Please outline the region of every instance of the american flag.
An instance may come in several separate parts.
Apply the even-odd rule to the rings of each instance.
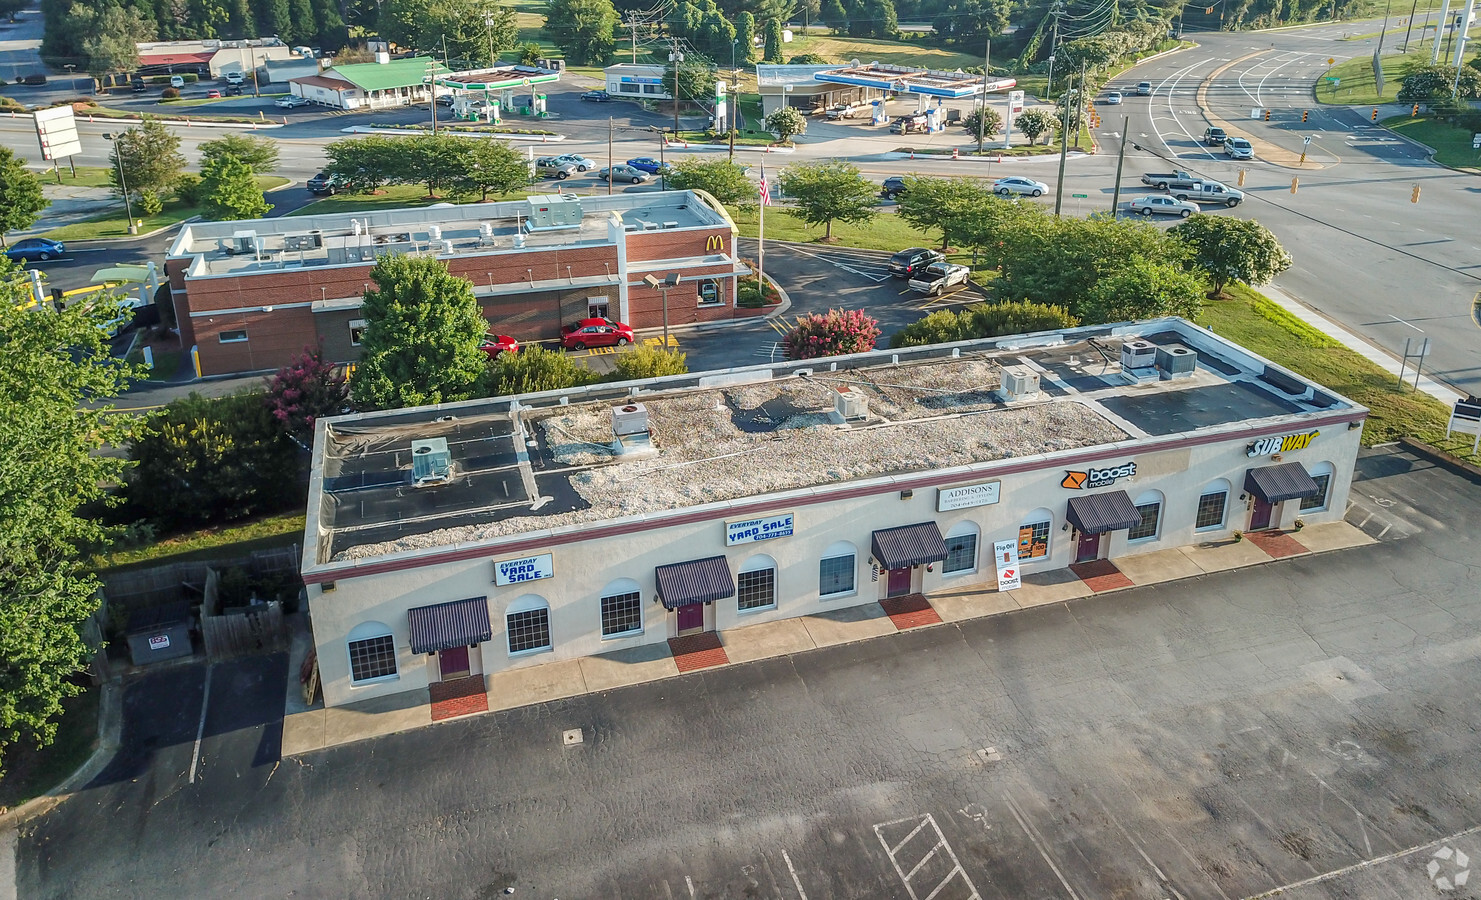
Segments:
[[[765,173],[763,164],[761,171],[761,178],[758,190],[759,203],[764,206],[772,204],[769,186]]]

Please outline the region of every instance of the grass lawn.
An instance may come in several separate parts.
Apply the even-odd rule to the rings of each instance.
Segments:
[[[65,241],[92,240],[130,237],[127,230],[128,224],[124,209],[118,208],[113,211],[79,222],[53,229],[41,235],[49,239]],[[173,199],[166,201],[160,214],[150,217],[142,217],[135,208],[136,218],[142,218],[144,223],[140,230],[141,234],[151,232],[163,227],[174,225],[199,214],[199,207],[190,206]],[[280,176],[262,175],[257,177],[258,184],[265,191],[291,183],[291,180]]]
[[[857,225],[840,222],[833,222],[833,243],[838,245],[894,252],[906,247],[919,246],[934,246],[939,243],[939,237],[915,228],[894,215],[880,214],[868,223]],[[766,238],[798,242],[821,241],[825,229],[805,226],[801,221],[784,208],[771,207],[766,222]],[[757,237],[757,208],[753,206],[729,208],[733,218],[742,235],[748,237]]]
[[[56,738],[50,746],[40,751],[24,743],[8,747],[5,756],[5,775],[0,780],[0,810],[12,808],[52,790],[86,762],[95,748],[97,736],[99,688],[90,685],[79,695],[64,701]]]
[[[107,187],[111,186],[109,167],[91,166],[78,166],[74,178],[69,167],[63,166],[59,168],[61,179],[60,184],[67,186],[94,187]],[[39,169],[31,169],[41,180],[44,185],[58,183],[56,175],[51,168]]]
[[[1400,116],[1385,120],[1382,125],[1429,146],[1435,150],[1435,160],[1443,165],[1474,170],[1481,168],[1481,151],[1472,149],[1473,132],[1426,116],[1415,118]]]
[[[286,217],[355,212],[378,209],[421,206],[444,202],[480,202],[479,194],[461,198],[449,197],[428,197],[425,185],[391,185],[382,188],[380,193],[370,194],[341,193],[325,197],[298,209],[285,213]],[[528,195],[531,191],[522,191],[506,195],[490,196],[489,201],[519,199]],[[562,191],[571,192],[564,182],[560,182]]]
[[[193,560],[242,555],[258,550],[289,545],[302,538],[305,521],[303,512],[291,512],[231,525],[175,535],[146,546],[118,550],[92,559],[91,564],[100,573],[150,565],[169,564]]]
[[[1375,105],[1380,103],[1397,101],[1397,95],[1405,76],[1430,64],[1430,42],[1425,42],[1406,54],[1383,55],[1384,89],[1381,97],[1377,91],[1370,54],[1341,62],[1327,70],[1317,84],[1315,97],[1320,103],[1346,105]],[[1467,49],[1466,60],[1477,58],[1478,50]],[[1328,77],[1338,77],[1339,82],[1335,87]],[[1468,49],[1478,45],[1468,43]]]
[[[793,42],[785,46],[784,53],[788,58],[797,55],[811,53],[819,55],[831,63],[847,63],[854,59],[864,63],[874,62],[930,68],[949,71],[970,66],[982,66],[982,56],[941,49],[927,45],[875,39],[856,38],[824,34],[828,30],[819,26],[812,35],[806,37],[797,32]]]

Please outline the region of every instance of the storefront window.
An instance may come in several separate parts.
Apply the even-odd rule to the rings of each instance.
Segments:
[[[851,543],[839,542],[829,547],[820,561],[819,570],[819,594],[825,597],[855,593],[856,550]]]
[[[1301,511],[1313,511],[1326,509],[1328,502],[1328,497],[1332,473],[1330,465],[1325,463],[1313,468],[1311,476],[1318,485],[1320,489],[1319,493],[1302,499],[1299,507]]]
[[[707,279],[699,282],[697,291],[699,305],[714,305],[722,302],[720,283],[714,279]]]
[[[973,523],[961,523],[951,529],[945,537],[945,542],[948,554],[942,568],[943,574],[961,574],[975,571],[977,567],[976,558],[978,531]]]
[[[1020,561],[1046,558],[1049,554],[1052,519],[1047,510],[1036,511],[1034,516],[1020,526],[1018,538],[1018,553]]]
[[[506,624],[510,655],[551,649],[549,604],[540,597],[528,596],[515,601],[506,612]]]
[[[378,622],[367,622],[357,626],[348,635],[347,646],[352,684],[394,679],[398,673],[394,640],[389,628]]]
[[[759,555],[748,560],[737,575],[737,608],[742,611],[776,606],[776,572],[775,563],[769,556]]]
[[[1161,495],[1155,491],[1137,498],[1136,507],[1141,515],[1141,522],[1128,530],[1128,540],[1133,541],[1153,539],[1157,537],[1160,517]]]
[[[602,634],[604,638],[638,633],[642,631],[641,594],[634,582],[610,586],[600,599]]]
[[[360,346],[361,344],[366,327],[366,322],[361,318],[356,320],[351,320],[348,324],[350,336],[350,342],[352,346]]]
[[[1221,528],[1224,524],[1230,487],[1229,482],[1223,479],[1218,479],[1205,487],[1200,496],[1196,513],[1195,530],[1208,530]]]

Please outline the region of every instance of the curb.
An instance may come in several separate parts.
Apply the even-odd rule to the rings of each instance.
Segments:
[[[247,130],[278,129],[285,126],[282,124],[269,121],[253,122],[223,122],[207,120],[192,121],[188,119],[162,119],[153,119],[167,126],[187,127],[232,128]],[[89,113],[85,119],[91,124],[143,125],[143,120],[138,118],[110,117],[97,118]],[[35,119],[31,112],[21,113],[12,111],[9,115],[11,119],[24,117]],[[85,117],[80,114],[75,117],[80,121]]]
[[[49,811],[87,784],[101,772],[121,745],[122,715],[122,690],[119,681],[109,680],[101,683],[99,703],[98,744],[89,759],[61,783],[46,793],[0,814],[0,829],[14,827]]]
[[[561,134],[535,135],[502,132],[494,133],[481,133],[447,130],[447,133],[458,137],[475,138],[493,138],[534,143],[548,143],[565,141],[567,137]],[[353,134],[368,134],[398,136],[416,136],[429,135],[433,132],[429,129],[399,129],[377,128],[370,126],[350,126],[340,129],[341,133]]]
[[[718,144],[678,142],[665,143],[665,148],[671,150],[681,150],[689,152],[729,152],[729,144]],[[770,145],[763,147],[752,145],[738,145],[734,148],[736,152],[751,152],[767,154],[789,154],[797,152],[795,147],[777,147]]]
[[[1403,447],[1458,475],[1475,483],[1481,483],[1481,468],[1432,445],[1406,436],[1398,438],[1398,443]]]

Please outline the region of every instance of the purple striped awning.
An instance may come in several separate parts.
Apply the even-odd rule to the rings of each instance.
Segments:
[[[872,549],[874,557],[886,569],[896,569],[945,560],[949,554],[938,526],[935,521],[875,531],[872,535]]]
[[[420,654],[458,647],[472,646],[491,640],[492,635],[487,598],[479,597],[428,606],[408,609],[411,651]]]
[[[1260,467],[1247,470],[1244,490],[1251,492],[1268,503],[1273,503],[1313,496],[1321,493],[1321,487],[1298,461]]]
[[[1071,525],[1083,534],[1094,535],[1131,528],[1141,523],[1142,517],[1135,504],[1125,491],[1118,490],[1071,498],[1068,502],[1066,517]]]
[[[732,596],[736,593],[735,583],[725,555],[656,567],[655,572],[659,599],[667,610],[673,610],[683,606],[710,602]]]

